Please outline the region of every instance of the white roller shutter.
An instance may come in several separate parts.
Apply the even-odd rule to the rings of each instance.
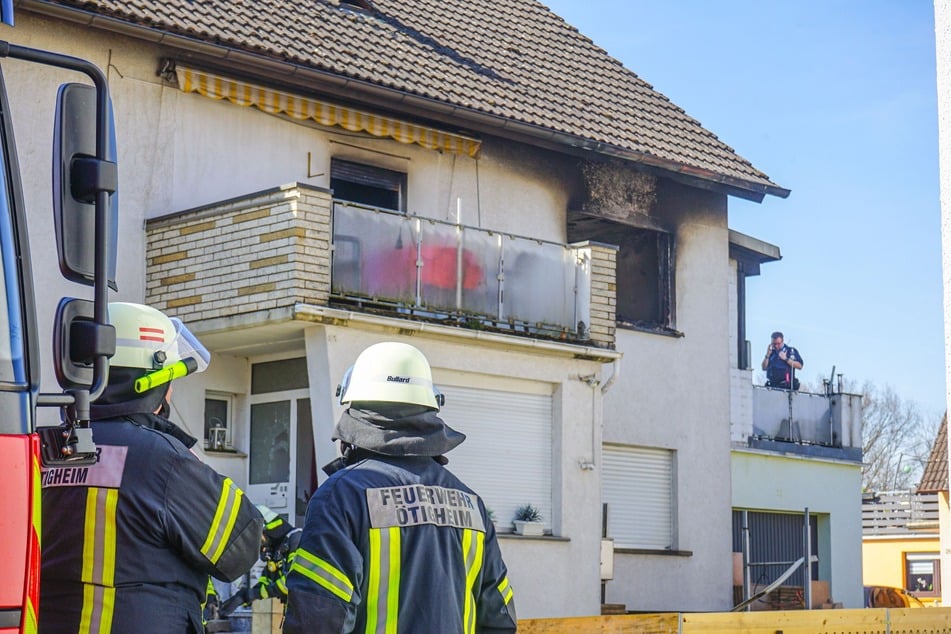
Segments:
[[[546,527],[550,529],[552,522],[552,395],[521,393],[440,385],[439,389],[445,394],[446,402],[440,414],[451,427],[467,435],[466,441],[447,455],[450,461],[448,468],[479,494],[494,513],[497,522],[507,525],[520,505],[531,504],[540,509]]]
[[[673,547],[673,452],[668,450],[632,446],[604,445],[603,452],[602,502],[608,505],[608,536],[614,538],[615,547],[622,548],[668,549]]]

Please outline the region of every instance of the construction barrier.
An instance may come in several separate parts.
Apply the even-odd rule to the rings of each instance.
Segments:
[[[673,613],[519,620],[518,634],[799,634],[951,634],[951,608],[850,609],[742,612],[730,613]]]

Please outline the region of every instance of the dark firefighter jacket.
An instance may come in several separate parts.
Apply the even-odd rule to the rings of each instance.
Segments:
[[[308,507],[301,543],[287,579],[289,596],[284,630],[285,634],[370,632],[406,634],[474,634],[478,632],[515,632],[516,626],[513,596],[493,526],[479,497],[432,457],[372,455],[336,472],[317,490]]]
[[[125,632],[165,634],[202,631],[201,608],[210,576],[230,582],[248,570],[258,557],[264,519],[232,481],[201,462],[178,439],[158,429],[167,429],[170,422],[151,414],[135,414],[92,423],[98,461],[94,466],[43,469],[42,480],[43,522],[40,633],[94,633]]]

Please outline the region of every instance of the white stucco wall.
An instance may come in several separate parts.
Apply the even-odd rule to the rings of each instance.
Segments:
[[[675,228],[676,268],[676,329],[684,334],[680,337],[618,329],[617,348],[624,353],[621,375],[604,400],[604,442],[670,449],[676,450],[676,518],[674,550],[690,552],[690,556],[616,554],[614,579],[606,585],[607,602],[622,603],[632,610],[721,610],[731,608],[730,419],[730,274],[725,202],[723,197],[674,193],[678,208],[691,210],[689,216],[670,215]]]
[[[829,579],[832,599],[848,608],[863,608],[861,533],[861,464],[804,458],[800,456],[772,454],[765,452],[735,450],[732,461],[732,478],[733,504],[737,509],[802,513],[806,508],[819,519],[819,578]]]
[[[938,118],[942,248],[944,303],[946,377],[951,378],[951,3],[947,0],[935,0],[936,64]],[[951,533],[947,524],[942,524],[941,564],[942,572],[942,605],[951,605]],[[948,383],[947,406],[951,410],[951,379]]]

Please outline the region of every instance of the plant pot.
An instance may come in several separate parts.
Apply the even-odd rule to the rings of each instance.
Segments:
[[[540,536],[544,535],[544,526],[543,522],[531,521],[513,520],[515,534],[530,536]]]

